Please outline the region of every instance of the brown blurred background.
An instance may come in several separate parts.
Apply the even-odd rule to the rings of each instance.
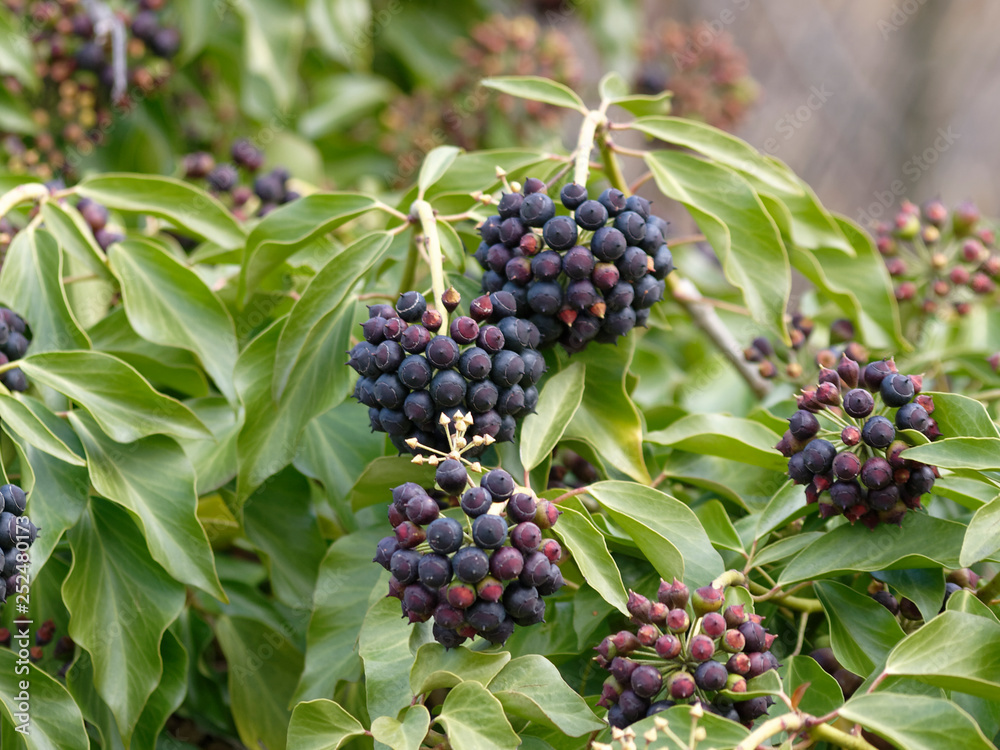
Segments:
[[[784,160],[813,186],[826,205],[864,223],[868,215],[877,219],[879,200],[899,205],[892,188],[917,202],[938,196],[949,205],[973,198],[987,216],[1000,213],[1000,161],[996,143],[1000,117],[1000,3],[977,0],[962,2],[911,0],[843,3],[830,0],[682,0],[646,3],[643,11],[650,20],[671,17],[686,22],[701,20],[730,34],[745,53],[750,73],[761,84],[761,94],[735,132],[755,146]]]

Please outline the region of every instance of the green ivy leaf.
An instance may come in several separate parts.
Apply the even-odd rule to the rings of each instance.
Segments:
[[[721,556],[713,547],[697,516],[683,503],[656,489],[633,483],[614,481],[606,481],[590,485],[589,492],[617,523],[637,542],[644,553],[655,557],[650,561],[662,577],[668,580],[675,575],[696,587],[708,584],[725,569]]]
[[[646,434],[646,440],[657,444],[671,446],[693,453],[714,455],[781,472],[787,469],[787,461],[774,447],[781,437],[759,422],[720,414],[690,414],[678,420],[665,429]]]
[[[906,514],[901,527],[883,524],[871,531],[863,527],[843,525],[826,534],[795,557],[780,575],[778,582],[781,586],[803,581],[861,571],[868,572],[877,570],[934,567],[961,568],[958,559],[966,527],[958,523],[932,517],[923,513],[911,512]]]
[[[287,736],[287,746],[296,750],[337,750],[352,737],[363,735],[366,729],[360,722],[337,703],[326,699],[318,699],[310,701],[298,703],[292,713]]]
[[[650,478],[644,462],[642,443],[642,422],[638,410],[629,395],[626,381],[635,349],[635,336],[629,336],[612,351],[608,351],[608,347],[591,347],[573,358],[585,366],[585,382],[581,403],[563,434],[564,439],[581,441],[587,444],[611,466],[639,482],[649,482]]]
[[[578,737],[603,728],[604,723],[598,720],[581,697],[566,684],[556,667],[547,658],[533,654],[519,657],[509,662],[492,680],[487,687],[500,702],[507,713],[535,722],[553,727],[572,737]]]
[[[357,678],[360,665],[358,640],[365,614],[374,591],[381,595],[383,569],[370,561],[378,539],[385,534],[381,528],[343,536],[331,545],[319,567],[311,615],[308,626],[305,665],[295,696],[299,701],[332,694],[341,680]]]
[[[54,238],[44,230],[27,229],[16,234],[7,251],[0,272],[0,298],[30,322],[33,336],[31,350],[35,354],[55,350],[90,349],[90,342],[73,315],[61,281],[63,273],[62,258]]]
[[[839,583],[829,581],[814,583],[814,590],[822,603],[828,619],[833,650],[839,662],[849,670],[864,677],[871,673],[876,666],[881,664],[892,649],[905,635],[897,620],[887,609],[870,597]]]
[[[925,392],[934,399],[934,418],[944,436],[951,437],[1000,438],[1000,433],[983,403],[975,399],[957,393]]]
[[[809,687],[805,691],[799,704],[799,710],[814,716],[823,716],[840,707],[844,700],[842,690],[833,676],[825,672],[815,660],[808,656],[797,655],[785,658],[783,681],[786,694],[791,695],[801,686],[808,683]],[[768,714],[773,717],[779,715],[783,707],[776,704]]]
[[[564,108],[574,109],[586,115],[587,108],[577,94],[568,87],[555,81],[535,76],[506,76],[483,79],[481,85],[518,98],[542,102]]]
[[[419,750],[430,726],[430,715],[426,707],[421,703],[404,709],[401,721],[394,718],[385,716],[377,718],[372,724],[372,734],[374,739],[388,746],[393,750]]]
[[[1000,701],[1000,623],[972,614],[947,610],[897,644],[889,656],[885,670],[887,674],[903,676],[948,690],[955,690],[979,696],[994,701]]]
[[[214,568],[214,559],[207,537],[196,516],[197,501],[193,469],[180,447],[171,439],[161,436],[153,436],[128,445],[118,443],[108,438],[89,417],[78,412],[70,412],[70,421],[84,446],[91,480],[97,492],[135,514],[151,554],[173,577],[197,587],[220,599],[226,598]]]
[[[440,688],[452,688],[465,680],[473,680],[485,686],[501,671],[510,660],[510,654],[505,651],[494,653],[479,653],[464,647],[445,649],[440,643],[428,643],[419,648],[410,672],[409,685],[413,695],[425,694]]]
[[[159,647],[166,628],[179,615],[184,603],[184,588],[151,559],[141,532],[126,510],[111,502],[98,498],[91,498],[88,508],[68,534],[74,564],[62,587],[63,598],[71,615],[69,632],[74,641],[88,652],[93,662],[94,681],[97,691],[113,712],[123,739],[127,745],[147,701],[159,684],[163,668]]]
[[[4,718],[19,727],[25,724],[20,707],[21,681],[27,680],[30,684],[30,698],[31,702],[30,723],[24,732],[15,735],[23,740],[29,750],[89,750],[90,746],[80,709],[66,690],[59,682],[39,667],[29,663],[22,668],[27,672],[19,672],[17,651],[5,648],[0,650],[0,704]]]
[[[412,463],[410,458],[398,456],[383,456],[376,459],[369,464],[351,489],[349,495],[351,506],[355,511],[377,504],[388,504],[391,499],[391,491],[393,487],[408,481],[416,482],[422,486],[432,486],[434,479],[435,469],[427,464],[417,466]]]
[[[418,175],[418,192],[417,199],[422,201],[428,189],[439,181],[453,164],[461,149],[455,146],[445,145],[436,147],[426,154]]]
[[[286,635],[255,619],[233,616],[221,616],[216,623],[216,634],[228,665],[228,683],[232,707],[232,714],[241,740],[248,747],[265,747],[269,750],[284,750],[292,715],[289,707],[303,664],[303,656]]]
[[[627,596],[620,572],[608,549],[604,536],[583,513],[561,504],[562,514],[553,529],[572,556],[585,580],[607,602],[618,609],[623,614],[628,614],[626,606]]]
[[[585,382],[586,368],[584,364],[576,362],[569,367],[553,375],[548,379],[539,396],[537,413],[526,418],[521,428],[520,439],[520,459],[525,469],[532,470],[549,457],[579,408],[583,398]]]
[[[918,568],[912,569],[881,571],[873,573],[873,577],[887,584],[900,594],[914,602],[925,620],[930,620],[940,611],[945,592],[945,579],[944,570],[937,568]]]
[[[85,408],[105,432],[118,442],[129,443],[144,437],[160,433],[185,438],[211,437],[211,433],[183,403],[158,392],[133,368],[115,357],[104,353],[88,351],[63,351],[31,355],[19,361],[21,368],[28,377],[65,395]]]
[[[246,249],[239,282],[238,299],[245,303],[263,279],[294,253],[345,222],[362,214],[376,205],[376,201],[369,197],[351,193],[314,193],[287,204],[270,213],[254,227],[246,241]]]
[[[241,247],[245,240],[244,230],[228,210],[209,193],[179,179],[155,175],[141,175],[118,173],[97,173],[83,179],[74,189],[77,193],[118,211],[156,216],[167,219],[177,226],[227,249]]]
[[[504,713],[504,708],[499,700],[478,682],[470,681],[461,683],[450,691],[445,699],[438,719],[445,727],[450,745],[456,750],[515,750],[520,743]]]
[[[728,550],[740,553],[744,551],[743,543],[726,510],[725,506],[718,500],[711,500],[695,507],[695,512],[715,548]]]
[[[142,240],[127,240],[113,246],[109,255],[112,269],[120,282],[124,308],[133,329],[143,338],[163,346],[185,349],[194,353],[219,390],[233,404],[236,400],[233,375],[238,349],[234,323],[224,305],[198,275],[152,243]]]
[[[316,333],[336,323],[338,314],[343,312],[341,306],[347,295],[362,276],[379,263],[391,244],[391,236],[382,232],[367,235],[335,255],[313,278],[293,307],[283,326],[275,355],[272,395],[275,401],[280,401],[294,370],[307,367],[310,359],[318,357],[328,360],[329,352],[306,344],[315,344]]]
[[[988,618],[1000,623],[1000,618],[985,604],[976,597],[975,593],[966,589],[955,592],[948,598],[946,605],[946,610],[969,613],[978,616]]]
[[[681,152],[657,151],[646,155],[645,160],[663,194],[684,204],[720,257],[728,280],[740,289],[753,320],[778,332],[786,339],[784,315],[790,291],[791,271],[787,253],[777,227],[758,196],[745,178],[727,168]]]
[[[370,3],[363,0],[309,0],[306,9],[309,26],[326,55],[350,68],[360,68],[370,57],[371,36],[367,31],[372,15],[372,8]]]
[[[186,404],[212,433],[212,438],[194,440],[188,439],[178,441],[192,465],[197,481],[196,491],[199,496],[220,488],[234,478],[237,464],[236,453],[237,438],[241,424],[241,417],[224,397],[210,397],[188,400]]]
[[[409,685],[409,675],[414,662],[414,651],[428,639],[423,629],[409,625],[400,615],[399,600],[383,597],[373,604],[366,614],[361,630],[359,648],[364,667],[368,712],[373,720],[380,716],[396,716],[400,710],[411,703],[412,696]],[[478,683],[462,683],[482,688]]]
[[[839,709],[840,715],[850,721],[859,723],[880,736],[907,750],[937,750],[948,747],[962,748],[966,750],[989,750],[995,748],[969,714],[949,700],[928,696],[882,692],[870,694],[862,693],[855,696]]]
[[[24,395],[10,396],[0,394],[0,417],[5,427],[24,438],[26,442],[56,458],[76,466],[86,466],[86,461],[77,451],[83,452],[78,441],[71,438],[72,448],[60,437],[59,418],[40,401]]]
[[[1000,471],[1000,438],[992,437],[952,437],[943,439],[924,445],[916,446],[905,451],[905,458],[937,466],[941,468],[986,471]]]
[[[664,750],[730,750],[749,735],[749,730],[734,722],[706,712],[697,722],[697,726],[704,729],[706,733],[704,739],[697,740],[693,746],[687,745],[687,738],[691,736],[692,719],[689,705],[679,705],[630,725],[637,737],[641,737],[648,731],[655,728],[656,719],[665,720],[675,735],[684,739],[684,745],[678,745],[672,741],[657,748]]]
[[[186,650],[176,635],[167,629],[160,644],[161,658],[163,665],[163,672],[159,684],[146,703],[132,737],[132,750],[156,750],[158,738],[168,719],[181,705],[187,693],[187,670],[188,662]]]
[[[78,211],[67,205],[61,205],[52,201],[46,201],[40,207],[46,228],[58,242],[59,246],[91,272],[103,279],[111,281],[112,276],[108,268],[105,254],[94,238],[93,232]]]

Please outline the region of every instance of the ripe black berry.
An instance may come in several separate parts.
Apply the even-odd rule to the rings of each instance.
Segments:
[[[575,209],[587,200],[587,191],[585,187],[575,183],[568,183],[560,190],[560,198],[565,208],[571,210]]]
[[[870,507],[877,511],[889,511],[895,506],[899,499],[899,488],[896,484],[892,484],[882,489],[869,491],[868,496],[868,503]]]
[[[460,355],[460,351],[458,343],[453,339],[447,336],[436,336],[430,340],[425,351],[425,355],[430,364],[442,370],[454,367],[458,363]]]
[[[502,604],[496,602],[478,601],[467,610],[466,621],[479,633],[487,633],[496,630],[506,618],[506,612]]]
[[[490,411],[496,406],[500,392],[499,388],[493,382],[484,380],[470,383],[466,392],[466,403],[469,409],[476,414],[480,414]]]
[[[581,246],[574,246],[562,257],[562,265],[564,273],[571,279],[584,279],[589,278],[594,268],[596,261],[595,257],[589,249]]]
[[[502,502],[508,500],[512,496],[515,486],[513,478],[509,473],[502,469],[495,469],[487,473],[481,481],[481,486],[488,491],[495,502]],[[532,506],[532,515],[534,510],[534,506]]]
[[[616,338],[625,335],[634,327],[636,318],[635,312],[632,307],[627,307],[621,310],[608,312],[605,316],[602,331]]]
[[[378,420],[381,430],[392,436],[406,436],[412,430],[412,421],[406,416],[404,412],[382,408],[379,412]]]
[[[376,348],[374,356],[377,367],[382,372],[396,372],[406,353],[396,341],[382,341]]]
[[[913,429],[922,432],[927,429],[930,423],[930,418],[925,409],[919,404],[912,402],[901,406],[895,415],[895,421],[897,429]]]
[[[434,403],[441,409],[458,406],[463,403],[466,395],[467,382],[459,373],[452,370],[442,370],[432,379],[429,390]]]
[[[13,484],[0,485],[0,502],[2,502],[2,510],[16,516],[20,516],[25,512],[27,500],[25,492],[18,486]]]
[[[714,691],[720,690],[725,686],[729,675],[727,670],[724,665],[711,659],[700,664],[696,669],[694,673],[694,681],[701,690]]]
[[[615,218],[614,227],[623,234],[628,245],[637,246],[641,244],[645,238],[646,226],[644,218],[637,213],[632,211],[624,211]]]
[[[510,536],[513,546],[523,553],[531,553],[538,549],[541,543],[541,531],[537,524],[533,522],[522,522],[510,529]]]
[[[861,470],[860,477],[863,484],[870,489],[876,490],[884,488],[892,481],[893,475],[893,471],[887,460],[879,456],[874,456],[867,460]]]
[[[645,222],[650,218],[650,210],[651,206],[649,201],[645,198],[636,195],[632,195],[627,198],[625,206],[626,210],[638,213]]]
[[[660,690],[662,686],[662,679],[660,673],[655,667],[648,665],[640,665],[633,670],[629,681],[633,691],[639,696],[645,698],[650,698],[656,695]]]
[[[504,606],[513,617],[523,617],[529,615],[539,599],[538,591],[533,587],[523,586],[516,582],[512,582],[506,589],[502,597]],[[493,554],[498,555],[499,550]]]
[[[529,227],[541,227],[555,216],[555,205],[551,198],[544,193],[536,192],[524,197],[520,207],[519,214],[522,221]]]
[[[373,392],[377,403],[384,408],[392,409],[396,409],[401,407],[407,394],[407,390],[395,374],[385,373],[377,377]]]
[[[239,180],[239,176],[235,168],[230,164],[220,164],[213,168],[207,175],[207,181],[210,188],[216,192],[227,193],[235,187]]]
[[[608,212],[609,216],[614,217],[626,209],[627,200],[623,192],[613,188],[608,188],[599,196],[598,201],[605,207]]]
[[[520,583],[524,586],[532,586],[536,587],[545,582],[549,575],[552,567],[551,563],[543,553],[539,551],[533,551],[525,553],[522,572],[519,578]]]
[[[504,519],[497,515],[488,513],[476,517],[473,523],[472,534],[474,543],[482,549],[496,549],[502,546],[507,537],[507,525]]]
[[[515,493],[509,498],[506,508],[507,517],[516,523],[533,522],[537,511],[537,504],[535,498],[528,494],[524,493]]]
[[[521,386],[531,386],[537,383],[546,370],[546,366],[544,356],[535,349],[524,349],[520,354],[525,370],[524,374],[520,382]]]
[[[421,583],[432,589],[437,589],[448,584],[452,577],[451,563],[445,555],[431,553],[423,555],[418,565],[418,573]]]
[[[876,391],[880,389],[882,380],[888,375],[895,373],[895,366],[887,360],[882,360],[869,363],[865,368],[863,372],[863,380],[867,388],[872,391]]]
[[[562,269],[562,257],[556,252],[551,250],[547,250],[534,257],[531,261],[531,272],[535,279],[542,281],[553,281],[557,279]]]
[[[449,555],[455,552],[461,547],[463,540],[463,530],[461,524],[454,519],[446,517],[439,517],[431,522],[426,529],[427,541],[432,550],[442,555]]]
[[[632,306],[637,309],[646,309],[662,299],[665,291],[665,281],[655,279],[652,275],[647,275],[635,282],[635,298]]]
[[[601,227],[594,234],[591,240],[591,251],[598,260],[605,261],[613,261],[623,255],[628,244],[622,232],[613,227]]]
[[[427,308],[427,304],[425,298],[419,292],[413,291],[409,291],[401,294],[399,299],[396,305],[396,309],[401,319],[407,322],[418,322]]]
[[[520,286],[525,285],[533,279],[533,275],[531,259],[525,256],[518,256],[513,258],[505,265],[504,274],[508,280]]]
[[[465,547],[458,550],[452,558],[452,567],[455,575],[460,581],[471,584],[476,584],[489,573],[489,558],[486,552],[478,547]]]
[[[833,473],[836,478],[842,480],[851,480],[857,477],[861,470],[861,462],[857,455],[846,452],[838,454],[834,459],[832,466]]]
[[[892,442],[895,437],[895,430],[891,422],[883,416],[875,416],[868,419],[865,423],[862,429],[862,440],[867,444],[875,448],[885,448]]]
[[[787,474],[797,484],[804,485],[808,484],[813,480],[814,473],[807,468],[805,464],[805,457],[802,451],[791,456],[789,460]]]
[[[400,337],[400,344],[406,352],[413,354],[423,353],[431,340],[432,334],[424,326],[414,324],[407,327],[402,333]]]
[[[797,440],[804,441],[808,440],[816,435],[819,430],[820,426],[818,419],[813,413],[805,410],[799,410],[792,415],[789,419],[789,429],[791,433]]]
[[[562,289],[560,285],[554,282],[536,282],[529,287],[527,294],[527,303],[535,312],[546,315],[554,315],[560,308],[562,304]]]
[[[653,260],[653,272],[652,274],[655,279],[662,280],[674,270],[673,258],[671,252],[666,244],[662,244],[652,252]]]
[[[523,235],[528,232],[528,228],[520,218],[516,217],[506,218],[501,224],[499,232],[501,242],[510,249],[518,246]]]
[[[634,290],[633,285],[625,281],[620,281],[604,294],[604,301],[608,310],[614,311],[623,309],[630,306],[634,299]]]
[[[599,202],[594,200],[587,200],[576,209],[575,216],[576,223],[582,228],[586,230],[594,231],[604,226],[609,218],[607,208]]]
[[[373,561],[379,564],[388,571],[390,568],[390,561],[394,553],[399,549],[398,544],[394,536],[382,538],[378,543]],[[6,572],[6,564],[4,569]]]
[[[487,218],[479,228],[479,232],[483,242],[489,245],[495,244],[499,242],[499,227],[503,217],[494,215]]]
[[[910,378],[904,375],[896,374],[890,374],[883,378],[880,385],[880,393],[885,404],[891,407],[901,407],[910,402],[915,394],[914,384]]]
[[[397,580],[406,585],[414,583],[418,578],[418,568],[422,555],[414,550],[410,549],[398,549],[390,557],[389,569],[392,574]]]
[[[543,227],[543,238],[546,244],[555,251],[566,251],[575,245],[578,235],[577,226],[571,218],[564,216],[550,218]]]
[[[837,481],[832,484],[829,489],[830,496],[834,504],[840,509],[845,510],[853,507],[861,502],[861,490],[856,480],[848,481]]]
[[[822,474],[827,472],[831,469],[833,460],[837,452],[835,446],[827,440],[821,439],[814,439],[802,450],[805,467],[815,474]]]
[[[502,220],[519,215],[521,206],[524,199],[524,195],[520,193],[504,193],[499,201],[497,207],[498,213]]]
[[[507,581],[517,579],[523,570],[524,559],[522,553],[510,546],[503,546],[493,552],[490,558],[490,573],[498,579]]]
[[[413,422],[417,424],[426,424],[434,421],[436,411],[430,394],[424,390],[412,392],[405,398],[402,409],[405,416]]]
[[[370,377],[377,377],[380,372],[375,356],[377,347],[366,341],[361,341],[350,350],[348,365],[352,367],[359,375]]]
[[[486,253],[486,261],[489,269],[505,278],[505,270],[506,266],[514,256],[511,250],[503,244],[499,244],[489,247]]]
[[[509,415],[515,418],[520,417],[525,408],[525,394],[523,389],[518,385],[514,385],[508,388],[501,389],[497,401],[496,410],[502,415]]]
[[[431,615],[437,605],[437,599],[436,595],[420,584],[411,584],[404,589],[402,600],[403,611],[409,618],[411,623],[426,621]]]
[[[927,466],[919,466],[911,469],[910,476],[906,483],[906,490],[913,495],[919,496],[930,491],[934,485],[935,479],[933,470]]]
[[[487,490],[481,486],[477,487],[472,487],[465,491],[461,499],[461,506],[464,512],[469,516],[475,518],[480,516],[488,512],[493,502],[493,498]]]
[[[516,352],[509,350],[503,350],[494,356],[490,373],[491,380],[502,388],[509,388],[519,383],[523,377],[525,370],[524,360]]]

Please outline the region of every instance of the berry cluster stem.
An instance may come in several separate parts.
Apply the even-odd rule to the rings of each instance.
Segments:
[[[793,610],[801,612],[817,613],[823,611],[822,605],[817,599],[809,599],[793,596],[783,593],[771,593],[774,591],[752,581],[748,581],[748,587],[750,591],[755,597],[768,594],[767,599]]]
[[[847,750],[876,750],[873,746],[860,736],[853,735],[821,722],[817,723],[815,718],[805,714],[793,713],[770,719],[759,726],[749,735],[733,748],[736,750],[754,750],[766,740],[782,732],[797,733],[804,731],[814,740],[822,740]]]
[[[413,205],[413,209],[419,217],[422,233],[425,239],[431,274],[433,295],[435,299],[435,305],[442,318],[442,328],[447,331],[448,323],[447,318],[448,312],[443,303],[443,296],[445,292],[443,264],[443,258],[437,224],[432,207],[426,200],[416,200]]]
[[[1000,572],[999,572],[991,578],[989,582],[976,593],[977,598],[984,603],[988,605],[1000,594]]]
[[[38,183],[25,183],[14,188],[0,196],[0,219],[8,213],[15,207],[23,202],[39,200],[44,197],[48,196],[49,192],[45,185]]]
[[[588,177],[590,165],[590,155],[593,147],[598,125],[604,121],[604,111],[595,110],[587,113],[580,130],[575,153],[573,180],[576,184],[586,186]]]

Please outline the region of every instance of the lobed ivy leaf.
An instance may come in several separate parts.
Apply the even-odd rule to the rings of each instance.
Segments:
[[[414,652],[424,643],[429,641],[428,633],[421,627],[412,627],[400,614],[399,600],[383,597],[372,605],[365,616],[361,629],[359,644],[359,652],[364,665],[365,685],[368,713],[373,720],[380,716],[396,716],[400,710],[411,703],[409,676],[415,660]],[[466,685],[475,685],[482,689],[478,682],[468,682],[457,686],[452,693]]]
[[[419,750],[427,734],[430,724],[431,718],[427,708],[422,703],[404,709],[402,713],[402,720],[385,716],[377,718],[372,724],[372,735],[375,740],[384,744],[393,750]]]
[[[455,146],[446,145],[436,147],[425,155],[418,176],[418,190],[417,199],[422,201],[428,189],[439,181],[447,172],[461,151],[461,149]]]
[[[210,437],[211,433],[183,403],[156,391],[134,368],[113,356],[95,351],[60,351],[30,355],[19,361],[21,368],[28,377],[61,393],[82,406],[111,438],[122,443],[129,443],[150,435],[163,434],[184,438]]]
[[[905,458],[948,469],[987,471],[1000,471],[1000,437],[947,437],[932,443],[916,446],[904,451]]]
[[[327,699],[317,699],[310,701],[298,703],[294,708],[288,728],[287,746],[296,750],[337,750],[351,738],[365,734],[365,728],[360,722],[337,703]]]
[[[42,402],[29,396],[20,395],[12,396],[0,394],[0,419],[5,427],[23,438],[27,443],[52,456],[75,466],[85,466],[87,461],[81,456],[82,448],[70,430],[67,436],[63,430],[65,426],[57,416]]]
[[[105,280],[111,281],[112,275],[108,268],[106,255],[94,238],[93,231],[75,208],[50,201],[46,201],[40,205],[45,227],[57,241],[60,248],[84,266],[90,272]]]
[[[976,399],[957,393],[950,393],[929,391],[924,393],[933,398],[934,406],[933,416],[942,434],[948,437],[1000,438],[1000,432],[983,403]]]
[[[73,565],[62,587],[63,600],[71,614],[69,632],[74,641],[88,653],[93,663],[95,687],[114,715],[123,741],[128,744],[145,705],[159,683],[163,671],[160,644],[167,626],[177,617],[184,605],[184,587],[151,558],[141,532],[125,508],[100,498],[91,498],[87,509],[67,535],[73,555]]]
[[[124,309],[132,327],[142,338],[163,346],[185,349],[194,353],[219,390],[234,405],[237,397],[233,381],[233,375],[238,349],[234,323],[226,308],[199,275],[152,243],[142,240],[127,240],[112,246],[109,256],[111,267],[120,284]]]
[[[70,422],[80,439],[87,455],[90,480],[98,493],[135,514],[152,557],[176,579],[198,587],[219,599],[225,599],[215,568],[213,555],[206,534],[196,518],[197,501],[194,473],[190,463],[177,443],[165,436],[152,436],[128,445],[113,441],[100,430],[94,420],[79,412],[70,412]]]
[[[244,230],[220,201],[205,191],[179,179],[155,175],[141,175],[121,173],[97,173],[84,178],[75,188],[76,193],[121,212],[152,215],[167,219],[179,227],[227,249],[241,247],[245,240]]]
[[[967,567],[988,557],[1000,550],[1000,495],[998,497],[976,510],[968,526],[962,546],[959,562],[963,567]]]

